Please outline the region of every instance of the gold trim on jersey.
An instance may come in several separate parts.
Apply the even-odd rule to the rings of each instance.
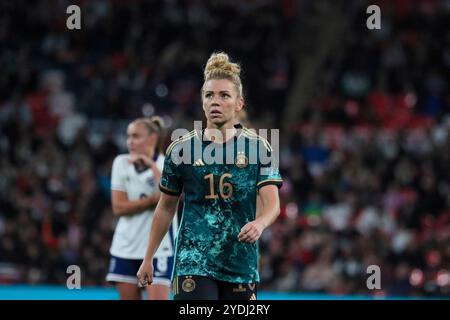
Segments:
[[[173,294],[174,296],[178,294],[178,276],[175,276],[173,281],[172,282],[172,286]]]
[[[194,129],[193,131],[195,131],[195,135],[201,142],[202,140],[202,130],[198,130]]]
[[[269,182],[283,182],[283,180],[281,179],[266,179],[268,180],[259,181],[261,182],[257,183],[257,186],[261,185],[262,183]]]
[[[254,132],[246,128],[243,128],[242,130],[244,135],[249,138],[252,139],[259,139],[264,145],[269,152],[271,152],[273,151],[271,146],[267,139],[264,138],[260,136]]]
[[[169,156],[171,152],[176,145],[180,143],[188,140],[192,138],[196,134],[195,130],[193,130],[187,134],[183,136],[178,138],[171,143],[167,149],[166,154],[166,156]]]
[[[182,192],[180,191],[176,191],[168,188],[164,186],[160,183],[159,185],[160,187],[161,188],[170,193],[180,194]]]
[[[172,287],[173,295],[176,295],[175,285],[176,281],[176,279],[175,277],[172,281]]]
[[[243,128],[243,133],[245,133],[247,137],[252,138],[256,138],[262,140],[262,141],[268,150],[272,152],[272,149],[268,140],[257,134],[253,131],[247,128]]]

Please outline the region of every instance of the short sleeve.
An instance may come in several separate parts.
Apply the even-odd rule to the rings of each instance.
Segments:
[[[160,191],[169,195],[177,196],[182,193],[183,184],[180,173],[180,168],[174,163],[172,159],[171,154],[165,156],[163,169],[160,182]]]
[[[279,170],[278,164],[272,156],[272,151],[270,145],[268,145],[267,158],[270,158],[270,161],[265,161],[263,164],[260,159],[260,162],[257,183],[257,188],[259,189],[264,186],[271,184],[275,185],[279,188],[281,188],[283,182]]]
[[[163,154],[160,154],[157,159],[156,164],[157,168],[162,172],[163,170],[165,158]]]
[[[121,156],[117,156],[113,161],[111,177],[111,190],[122,191],[126,192],[125,181],[125,171],[123,165]]]

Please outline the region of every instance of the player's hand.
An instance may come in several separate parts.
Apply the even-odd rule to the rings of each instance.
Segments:
[[[153,265],[152,260],[154,259],[150,259],[150,262],[145,259],[144,259],[137,273],[138,280],[138,284],[140,287],[144,287],[150,285],[153,281]]]
[[[248,223],[242,227],[240,232],[238,235],[238,240],[241,242],[251,243],[255,243],[258,240],[262,233],[264,229],[264,227],[261,223],[256,220],[255,220]]]
[[[128,162],[131,163],[140,163],[148,167],[152,168],[155,164],[155,162],[149,157],[145,155],[141,154],[131,154],[128,159]]]

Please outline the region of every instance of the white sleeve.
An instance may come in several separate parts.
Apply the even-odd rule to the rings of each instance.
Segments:
[[[165,156],[161,154],[160,154],[157,159],[156,165],[161,172],[163,171],[164,164],[165,158]]]
[[[111,183],[111,190],[123,191],[126,192],[125,183],[125,172],[122,161],[121,162],[121,157],[117,156],[115,159],[112,166]]]

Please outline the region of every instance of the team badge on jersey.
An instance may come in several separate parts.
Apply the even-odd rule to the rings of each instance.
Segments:
[[[195,289],[196,285],[195,281],[191,278],[186,278],[182,283],[182,287],[183,291],[187,292],[191,292]]]
[[[248,164],[248,158],[242,153],[238,153],[237,157],[236,155],[236,160],[235,162],[237,167],[240,168],[245,168]]]

